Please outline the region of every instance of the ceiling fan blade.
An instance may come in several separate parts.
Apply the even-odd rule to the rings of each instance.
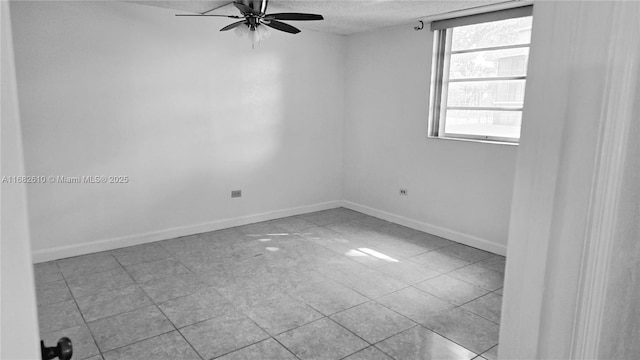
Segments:
[[[233,2],[234,6],[239,9],[241,13],[246,14],[248,13],[249,14],[259,15],[259,12],[256,12],[255,10],[248,6],[244,4],[237,2]]]
[[[221,4],[213,8],[201,13],[202,14],[206,14],[213,11],[226,6],[232,3],[234,1],[228,1],[228,2]]]
[[[244,17],[232,15],[223,15],[205,14],[177,14],[174,16],[181,16],[200,17],[218,17],[235,18],[239,19],[240,18],[244,18]]]
[[[267,14],[265,17],[266,20],[273,20],[271,19],[280,20],[301,21],[324,20],[323,16],[315,14],[297,13],[276,13],[272,14]]]
[[[264,25],[268,26],[275,29],[289,33],[296,34],[300,32],[300,30],[295,27],[292,26],[282,22],[275,20],[270,20],[269,23],[265,22],[264,21]]]
[[[247,20],[242,20],[228,25],[220,29],[220,31],[227,31],[235,28],[245,23],[246,21]]]

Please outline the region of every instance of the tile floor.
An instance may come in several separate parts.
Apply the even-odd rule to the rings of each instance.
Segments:
[[[496,359],[505,258],[343,208],[330,210],[105,252],[37,264],[35,268],[41,337],[50,347],[62,336],[69,336],[74,344],[74,359],[172,359],[279,359],[367,359]]]

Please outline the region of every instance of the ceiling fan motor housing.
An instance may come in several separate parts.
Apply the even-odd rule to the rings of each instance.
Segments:
[[[236,1],[243,4],[249,7],[255,11],[256,12],[261,14],[265,14],[267,9],[267,5],[268,1],[266,0],[239,0],[241,1]]]

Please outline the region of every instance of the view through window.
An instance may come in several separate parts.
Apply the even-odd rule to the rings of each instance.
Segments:
[[[532,20],[529,11],[519,11],[498,14],[498,18],[525,14],[529,15],[491,21],[487,21],[495,18],[494,14],[486,14],[450,20],[436,25],[436,29],[431,111],[430,136],[471,139],[488,141],[517,142],[520,134]]]

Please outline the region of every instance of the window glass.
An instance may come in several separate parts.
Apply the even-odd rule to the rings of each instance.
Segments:
[[[516,12],[501,12],[482,14],[472,17],[453,19],[435,27],[434,66],[432,88],[432,99],[429,129],[431,136],[448,138],[517,143],[519,139],[525,95],[525,90],[532,22],[531,8],[521,8]]]
[[[497,50],[452,54],[451,57],[449,79],[456,79],[486,77],[511,76],[525,76],[528,62],[529,51],[529,47],[519,48]]]
[[[524,92],[525,80],[507,80],[505,81],[481,81],[459,82],[451,82],[448,88],[447,107],[453,107],[522,107],[524,99]]]
[[[457,27],[453,28],[451,51],[456,51],[492,47],[496,47],[523,44],[527,44],[530,42],[532,21],[532,17],[525,17],[521,18],[517,18],[464,26]]]
[[[484,111],[462,110],[449,110],[445,127],[446,134],[466,134],[481,138],[486,136],[500,138],[515,138],[519,137],[522,113],[519,111]]]

